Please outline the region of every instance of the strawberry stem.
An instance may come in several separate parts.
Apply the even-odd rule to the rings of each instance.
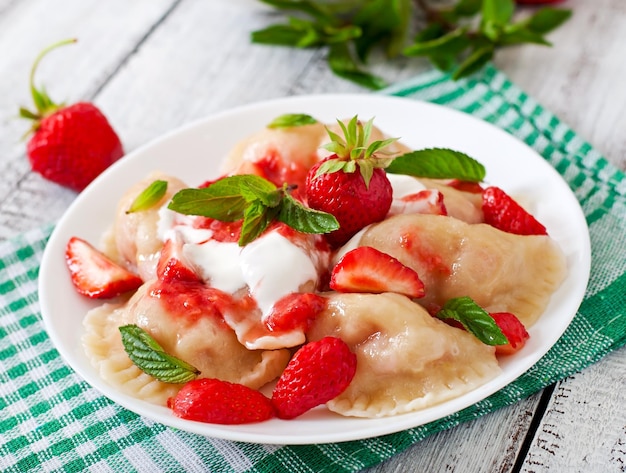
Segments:
[[[36,108],[38,113],[35,115],[42,117],[48,113],[56,109],[57,105],[53,102],[43,88],[39,90],[35,87],[34,80],[35,73],[42,59],[52,50],[64,45],[77,42],[77,39],[73,38],[67,39],[55,43],[42,50],[36,58],[31,68],[29,81],[31,93]]]

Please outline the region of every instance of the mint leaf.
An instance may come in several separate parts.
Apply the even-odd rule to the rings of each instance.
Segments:
[[[147,210],[155,205],[160,201],[167,191],[168,183],[167,181],[159,180],[155,180],[136,197],[126,212],[127,214],[139,211]]]
[[[295,127],[314,124],[319,122],[313,117],[309,115],[305,114],[285,114],[275,118],[267,127],[272,129],[279,128],[284,128]]]
[[[455,80],[468,76],[480,69],[492,59],[494,54],[494,47],[493,43],[488,45],[475,49],[459,66],[455,71],[452,77]]]
[[[410,152],[397,157],[390,163],[386,169],[387,172],[395,174],[404,174],[419,177],[439,179],[457,179],[466,181],[479,182],[483,180],[486,174],[484,166],[474,159],[462,152],[444,148],[430,148]]]
[[[328,57],[328,63],[331,70],[338,76],[373,90],[378,90],[388,85],[383,79],[360,68],[357,62],[353,57],[347,44],[345,43],[339,43],[330,46]]]
[[[496,25],[504,25],[512,18],[515,8],[514,0],[483,0],[482,5],[482,18],[484,23],[492,23]]]
[[[548,7],[543,7],[535,12],[527,21],[528,29],[536,33],[543,34],[547,33],[553,30],[569,19],[572,14],[572,10],[556,9]]]
[[[289,192],[293,189],[285,183],[280,189],[271,182],[259,176],[253,175],[234,175],[217,180],[206,188],[198,189],[183,189],[174,195],[168,207],[177,212],[188,215],[199,215],[227,222],[243,220],[239,245],[244,246],[262,234],[272,222],[278,220],[297,230],[306,233],[326,233],[338,229],[338,223],[332,215],[307,208],[292,197]]]
[[[136,325],[131,324],[119,327],[124,348],[132,362],[144,372],[163,382],[176,384],[188,382],[196,377],[200,374],[199,370],[186,362],[164,352],[162,347],[144,330]]]
[[[461,323],[466,330],[474,335],[482,342],[488,345],[504,345],[508,343],[508,340],[496,323],[494,319],[472,299],[466,296],[451,299],[447,301],[442,308],[435,316],[442,320],[451,319]]]
[[[318,234],[329,233],[339,228],[339,224],[336,218],[331,214],[311,209],[307,207],[289,195],[285,195],[282,202],[282,206],[278,215],[278,220],[288,225],[292,228],[303,233]]]

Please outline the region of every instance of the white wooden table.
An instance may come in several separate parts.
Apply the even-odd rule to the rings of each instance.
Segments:
[[[57,219],[76,196],[31,172],[25,154],[25,142],[20,139],[28,124],[16,119],[18,105],[30,104],[27,81],[31,62],[43,47],[65,37],[78,37],[78,45],[66,47],[43,62],[37,77],[44,80],[52,97],[70,102],[82,99],[92,100],[104,111],[120,135],[128,152],[172,129],[215,112],[254,101],[297,94],[332,92],[368,92],[333,76],[326,68],[323,51],[303,51],[252,45],[248,34],[275,21],[265,7],[240,0],[106,0],[0,0],[0,240]],[[626,472],[626,389],[626,350],[622,349],[591,367],[522,402],[430,438],[369,471],[373,472],[603,472]],[[564,5],[575,10],[572,20],[551,35],[555,47],[522,46],[499,53],[495,63],[518,85],[573,128],[622,170],[626,168],[626,7],[625,0],[567,0]],[[430,66],[417,60],[388,65],[379,69],[391,82],[410,77]]]

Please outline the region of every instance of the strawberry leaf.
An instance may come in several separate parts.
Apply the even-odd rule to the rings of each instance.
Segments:
[[[469,297],[459,297],[448,300],[436,315],[440,320],[451,319],[461,323],[466,330],[474,335],[482,342],[488,345],[504,345],[508,343],[508,340],[496,323],[494,319],[472,299]]]
[[[200,374],[199,370],[186,362],[164,352],[162,347],[156,341],[153,337],[144,330],[136,325],[126,325],[119,327],[122,339],[122,343],[126,352],[133,363],[144,372],[163,382],[180,384],[187,382],[195,378]]]
[[[147,210],[155,205],[160,201],[167,191],[168,183],[167,181],[159,180],[155,180],[136,197],[126,212],[127,214],[139,211]]]
[[[474,159],[467,155],[461,152],[443,148],[430,148],[421,150],[413,151],[397,157],[387,166],[386,171],[395,174],[403,174],[418,177],[441,179],[457,179],[466,181],[479,182],[483,180],[486,174],[484,166]]]
[[[305,114],[284,114],[274,119],[271,123],[266,126],[269,128],[284,128],[295,127],[314,124],[319,123],[316,119],[309,115]]]

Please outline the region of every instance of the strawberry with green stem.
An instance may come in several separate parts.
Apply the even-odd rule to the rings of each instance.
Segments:
[[[34,121],[30,130],[33,134],[27,145],[27,153],[32,169],[47,179],[76,191],[81,191],[94,179],[125,153],[119,138],[107,119],[97,107],[88,102],[79,102],[69,106],[54,103],[43,88],[39,89],[34,85],[34,75],[41,60],[52,50],[64,45],[76,42],[75,38],[55,43],[42,51],[33,64],[30,75],[30,89],[36,111],[20,108],[20,116]]]
[[[361,229],[370,224],[383,220],[387,214],[392,202],[392,187],[384,170],[391,160],[380,153],[382,149],[397,138],[369,142],[372,126],[372,119],[364,124],[355,116],[346,124],[338,120],[344,136],[342,137],[327,129],[331,142],[324,146],[332,155],[312,167],[307,176],[306,183],[306,200],[311,208],[334,215],[340,225],[339,229],[325,235],[332,246],[340,246]]]

